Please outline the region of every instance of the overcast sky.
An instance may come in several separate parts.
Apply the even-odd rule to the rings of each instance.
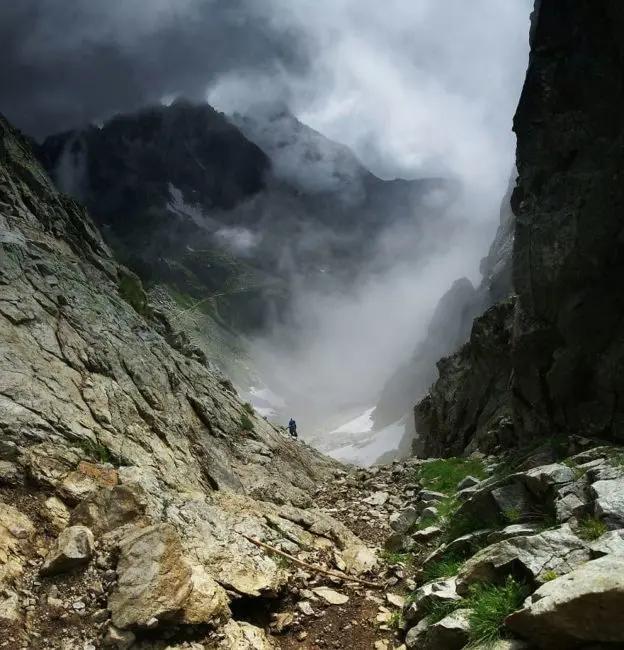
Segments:
[[[384,175],[407,174],[425,169],[448,171],[450,158],[456,171],[470,173],[478,156],[500,166],[514,144],[510,132],[511,119],[526,63],[528,20],[532,0],[201,0],[21,0],[0,5],[0,110],[25,131],[38,137],[174,95],[201,98],[206,96],[226,110],[251,96],[286,100],[298,115],[328,135],[351,145],[368,164]]]

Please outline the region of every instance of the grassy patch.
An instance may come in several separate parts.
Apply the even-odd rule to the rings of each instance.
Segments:
[[[243,407],[248,414],[253,415],[255,414],[255,410],[251,403],[247,402],[243,404]]]
[[[399,563],[407,564],[411,563],[412,557],[409,553],[401,553],[390,551],[386,549],[380,550],[379,557],[390,565],[400,564]]]
[[[143,316],[147,313],[148,299],[140,280],[137,276],[129,272],[124,272],[120,279],[119,286],[120,295],[134,308],[136,312]]]
[[[244,431],[250,431],[254,430],[254,424],[246,413],[245,413],[241,416],[240,423],[241,429]]]
[[[473,476],[480,480],[484,479],[486,475],[484,464],[481,460],[475,459],[455,458],[437,460],[421,465],[417,471],[418,478],[424,488],[448,494],[452,494],[456,491],[458,483],[468,476]]]
[[[107,447],[98,442],[94,442],[87,438],[74,441],[75,446],[80,448],[88,457],[100,463],[104,464],[109,463],[114,464],[114,459],[112,453]]]
[[[540,580],[545,583],[556,579],[560,576],[559,575],[558,573],[552,570],[550,570],[543,573],[539,576]]]
[[[465,606],[465,602],[460,599],[455,600],[449,599],[433,599],[428,601],[424,609],[429,623],[434,624],[440,621],[455,611]]]
[[[429,582],[443,578],[454,577],[458,572],[466,560],[459,555],[451,553],[436,562],[431,562],[423,568],[423,579],[425,582]]]
[[[504,622],[506,617],[521,607],[528,593],[526,586],[509,577],[503,586],[498,586],[486,584],[477,584],[472,587],[469,596],[463,604],[472,610],[469,620],[470,626],[470,646],[493,644],[500,639],[506,637],[506,631]]]
[[[582,539],[588,541],[593,541],[597,539],[607,532],[608,528],[604,522],[594,517],[587,517],[580,521],[578,535]]]
[[[396,631],[403,629],[404,625],[404,621],[401,610],[393,612],[387,626]]]

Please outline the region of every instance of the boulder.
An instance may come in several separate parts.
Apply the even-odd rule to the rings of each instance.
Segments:
[[[544,531],[540,534],[509,539],[489,546],[479,552],[464,564],[457,578],[457,591],[462,595],[467,595],[470,585],[479,582],[501,582],[510,572],[515,571],[523,574],[521,577],[539,581],[539,576],[545,572],[553,571],[560,575],[565,574],[590,559],[590,552],[585,543],[573,533],[567,524],[557,529]]]
[[[429,625],[425,619],[423,619],[414,627],[408,630],[405,640],[405,645],[408,650],[422,650],[426,641]]]
[[[624,628],[621,617],[624,606],[624,558],[620,556],[606,556],[587,563],[565,575],[543,585],[528,599],[523,608],[506,618],[507,625],[520,635],[531,640],[537,646],[546,650],[572,650],[591,643],[624,644]]]
[[[223,627],[222,631],[225,637],[219,644],[219,650],[273,650],[274,646],[263,630],[248,623],[231,620]]]
[[[40,570],[41,576],[48,576],[66,572],[79,568],[85,567],[90,561],[94,553],[94,535],[86,526],[69,526],[61,532],[48,553]]]
[[[447,495],[443,493],[425,489],[420,491],[419,495],[419,501],[427,503],[438,502],[443,500],[447,498]]]
[[[389,497],[388,493],[384,491],[379,491],[372,494],[368,497],[363,499],[364,502],[370,505],[375,506],[381,506],[385,504]]]
[[[425,543],[441,535],[443,531],[440,527],[434,526],[429,526],[425,528],[414,532],[411,535],[412,540],[418,543]]]
[[[624,477],[619,478],[610,480],[600,480],[594,483],[591,487],[591,491],[595,499],[595,514],[602,519],[612,528],[624,528]]]
[[[20,602],[18,594],[14,591],[9,589],[4,589],[0,594],[0,625],[3,623],[12,623],[19,621],[21,613],[20,608]]]
[[[134,633],[129,630],[118,630],[115,626],[110,625],[103,640],[103,644],[105,648],[109,648],[117,650],[128,650],[133,644],[136,638]]]
[[[541,465],[533,469],[528,470],[521,475],[521,479],[529,491],[537,498],[542,498],[555,488],[574,481],[575,475],[574,470],[564,464],[552,463],[547,465]]]
[[[455,601],[461,599],[457,593],[455,579],[450,577],[449,579],[426,584],[417,590],[412,601],[404,611],[404,616],[405,620],[408,625],[415,625],[426,617],[430,607],[433,603],[441,601]]]
[[[609,531],[593,542],[589,546],[590,551],[592,558],[598,558],[607,555],[611,555],[624,556],[624,529]]]
[[[147,505],[147,498],[143,489],[138,484],[130,485],[123,484],[110,488],[100,488],[80,503],[71,513],[71,525],[81,524],[89,527],[97,537],[124,525],[135,522],[144,516]]]
[[[396,512],[391,515],[389,520],[390,526],[394,531],[400,534],[404,534],[408,532],[411,527],[418,519],[419,515],[416,509],[409,507],[400,512]]]
[[[228,605],[228,598],[224,589],[210,576],[206,572],[203,567],[193,566],[191,576],[192,590],[184,605],[183,620],[185,624],[195,625],[219,622],[223,622],[231,617],[231,612]]]
[[[432,552],[423,562],[423,567],[443,560],[445,556],[451,555],[464,557],[468,557],[473,554],[484,545],[485,540],[489,538],[491,531],[487,529],[473,532],[455,539],[447,544],[442,545]]]
[[[118,580],[116,589],[109,598],[108,604],[113,624],[120,629],[147,627],[151,627],[153,618],[157,620],[170,619],[181,613],[184,605],[193,589],[192,571],[188,563],[184,559],[180,540],[172,525],[166,524],[159,524],[129,532],[120,543],[120,556],[117,568]]]
[[[70,512],[66,505],[57,496],[51,496],[44,503],[44,507],[42,508],[41,515],[59,532],[66,528],[70,522]]]
[[[420,524],[425,524],[431,522],[437,521],[439,518],[438,509],[432,506],[431,506],[424,509],[421,514],[419,520],[418,520]]]
[[[468,609],[459,609],[444,618],[440,621],[430,626],[427,632],[425,643],[422,646],[422,650],[460,650],[465,647],[469,640],[469,617],[472,611]]]
[[[532,505],[532,498],[525,486],[519,482],[515,481],[509,484],[499,487],[491,491],[492,497],[498,509],[502,515],[508,518],[514,517],[519,519],[525,516],[531,511]]]

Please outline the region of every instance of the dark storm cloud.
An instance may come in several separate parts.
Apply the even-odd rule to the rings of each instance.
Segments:
[[[203,98],[205,88],[215,78],[232,70],[255,70],[267,73],[275,64],[294,70],[303,67],[301,36],[292,30],[272,31],[266,18],[250,12],[250,0],[20,0],[0,5],[0,110],[25,131],[38,137],[88,121],[104,118],[117,111],[129,110],[169,94],[182,94],[190,98]]]

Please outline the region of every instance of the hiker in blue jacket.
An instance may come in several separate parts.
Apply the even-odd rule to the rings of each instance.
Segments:
[[[291,418],[288,425],[288,429],[290,434],[292,438],[297,439],[297,426],[295,420]]]

